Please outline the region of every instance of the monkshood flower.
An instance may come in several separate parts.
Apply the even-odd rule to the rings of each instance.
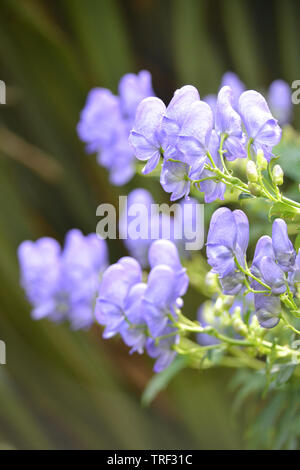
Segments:
[[[218,134],[222,136],[226,136],[224,141],[223,148],[225,151],[225,156],[227,160],[231,161],[237,158],[246,158],[247,154],[245,148],[245,138],[242,129],[242,123],[240,115],[233,109],[234,95],[232,90],[228,85],[221,88],[218,94],[217,104],[215,118],[215,127]]]
[[[179,134],[180,134],[184,123],[190,112],[190,108],[193,103],[200,100],[200,97],[197,89],[189,84],[175,91],[174,95],[167,108],[163,117],[161,125],[161,133],[164,141],[164,145],[170,145],[175,146],[177,142]]]
[[[166,192],[171,193],[170,201],[175,201],[183,197],[187,197],[190,191],[190,168],[188,164],[180,162],[176,162],[165,160],[163,164],[161,173],[160,177],[160,181],[161,185]]]
[[[149,173],[155,169],[161,157],[163,140],[161,133],[161,122],[166,110],[165,105],[159,98],[151,97],[143,100],[139,105],[136,112],[135,121],[133,128],[130,133],[129,138],[129,142],[137,159],[147,162],[143,170],[144,175],[145,174]]]
[[[130,121],[130,125],[133,124],[134,119],[137,107],[142,100],[147,97],[151,96],[155,96],[152,86],[152,80],[151,75],[147,70],[142,70],[137,74],[129,73],[123,76],[120,81],[118,86],[120,101],[120,105],[122,116]]]
[[[268,92],[268,101],[271,110],[275,117],[278,121],[280,125],[284,125],[290,123],[292,118],[293,107],[292,102],[292,95],[290,86],[285,81],[281,80],[274,80],[270,86]]]
[[[272,150],[280,141],[282,132],[276,119],[272,116],[265,98],[259,93],[253,90],[243,92],[239,99],[239,112],[242,118],[248,138],[248,143],[254,151],[256,155],[259,149],[263,150],[265,158],[270,161],[273,156]]]
[[[206,248],[208,260],[213,272],[218,274],[225,294],[234,295],[240,291],[244,282],[244,274],[237,268],[236,259],[241,267],[245,267],[245,259],[249,238],[249,223],[246,215],[240,210],[236,210],[232,212],[227,208],[223,207],[215,211],[211,219],[207,240],[207,248]]]
[[[89,154],[100,150],[112,145],[117,138],[121,126],[122,129],[122,118],[120,110],[119,98],[113,94],[110,90],[102,88],[94,88],[89,92],[85,106],[81,112],[80,116],[80,120],[77,126],[77,131],[81,140],[86,143],[86,150]]]
[[[207,160],[207,152],[209,149],[209,144],[213,128],[214,119],[212,110],[208,104],[203,101],[195,101],[190,107],[190,111],[185,120],[182,126],[177,143],[177,149],[184,154],[186,163],[191,167],[191,171],[197,170],[201,173]]]
[[[287,231],[287,225],[284,220],[278,218],[273,222],[272,231],[272,242],[275,256],[278,263],[281,268],[285,271],[292,270],[295,262],[296,254],[293,245],[289,239]]]
[[[80,139],[87,144],[86,148],[88,153],[98,152],[97,162],[109,171],[111,183],[115,185],[122,185],[128,182],[133,176],[135,172],[134,155],[131,148],[128,143],[129,132],[132,127],[137,106],[145,97],[154,95],[151,83],[151,76],[149,72],[142,71],[138,74],[127,74],[120,80],[119,87],[119,96],[113,95],[110,90],[102,88],[96,88],[90,91],[84,108],[81,113],[77,129]]]
[[[235,73],[228,71],[223,76],[221,82],[221,88],[225,86],[229,86],[231,89],[233,93],[233,106],[236,111],[238,111],[239,104],[238,106],[238,104],[240,95],[244,92],[246,88],[244,84]]]
[[[143,314],[143,300],[147,287],[147,283],[138,283],[133,285],[129,292],[124,304],[124,316],[125,318],[119,326],[119,332],[125,344],[131,348],[130,353],[137,352],[141,355],[143,353],[147,338],[147,329]]]
[[[179,340],[179,335],[176,335],[176,330],[169,325],[161,332],[161,336],[165,336],[157,342],[152,338],[148,338],[146,345],[147,352],[149,356],[156,359],[154,367],[154,372],[159,373],[171,364],[175,358],[177,353],[173,348],[174,345],[178,344]]]
[[[103,275],[99,290],[99,294],[96,301],[95,314],[96,320],[105,327],[103,338],[109,338],[119,333],[121,328],[126,320],[125,315],[125,308],[131,288],[135,285],[142,282],[142,271],[140,265],[134,258],[128,257],[123,257],[116,263],[107,268]]]
[[[269,295],[265,295],[261,293],[259,294],[255,294],[254,296],[255,312],[261,327],[266,328],[272,328],[276,326],[279,322],[280,318],[279,317],[281,310],[281,304],[279,296]],[[259,290],[259,284],[255,283],[255,284]]]
[[[19,246],[18,254],[21,271],[21,284],[24,289],[29,300],[33,307],[32,318],[37,319],[48,318],[54,321],[70,320],[73,329],[86,328],[92,324],[94,303],[100,280],[100,275],[107,265],[107,249],[106,242],[93,234],[84,237],[79,230],[71,230],[67,235],[63,251],[55,240],[49,238],[42,238],[35,242],[25,241]]]
[[[182,267],[176,246],[171,242],[167,240],[157,240],[151,246],[149,252],[149,262],[151,269],[148,279],[147,288],[144,297],[144,316],[150,332],[154,337],[160,336],[169,323],[169,315],[176,319],[176,309],[182,306],[182,297],[186,292],[189,280],[185,269]]]

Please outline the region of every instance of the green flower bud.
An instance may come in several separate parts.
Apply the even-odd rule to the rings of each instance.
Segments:
[[[283,171],[280,165],[276,164],[273,168],[272,173],[272,181],[278,186],[282,185],[283,183],[284,172]]]
[[[214,307],[215,314],[218,316],[219,315],[224,311],[224,307],[223,298],[219,296],[216,301]]]
[[[252,195],[256,196],[260,196],[261,192],[261,189],[259,185],[255,183],[249,182],[248,185],[248,187]]]
[[[229,309],[233,304],[235,297],[231,295],[224,295],[223,298],[223,304],[226,309]]]
[[[241,319],[237,318],[235,318],[232,323],[233,328],[236,333],[242,336],[247,336],[248,334],[248,329],[246,325]]]
[[[205,286],[213,293],[218,291],[219,287],[218,280],[218,276],[217,274],[212,272],[213,271],[210,271],[206,274],[205,279]]]
[[[248,181],[254,183],[256,183],[258,180],[258,173],[256,165],[254,161],[250,160],[247,163],[246,172]]]
[[[267,169],[268,163],[265,157],[264,158],[264,153],[262,149],[259,149],[257,153],[256,158],[257,164],[258,166],[262,171]]]

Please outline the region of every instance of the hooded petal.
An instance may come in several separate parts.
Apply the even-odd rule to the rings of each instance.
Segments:
[[[248,136],[252,138],[257,144],[272,147],[278,144],[281,138],[281,130],[276,121],[272,116],[266,101],[261,94],[253,90],[245,91],[240,97],[239,102],[239,108]]]
[[[171,197],[171,201],[176,200],[188,195],[190,190],[190,183],[188,179],[189,169],[188,165],[184,163],[178,162],[164,161],[162,169],[160,178],[160,182],[164,190],[172,193]]]
[[[239,210],[235,210],[234,212],[233,210],[233,216],[236,224],[237,230],[237,243],[241,249],[244,254],[245,254],[248,246],[249,240],[249,223],[248,219],[246,215],[243,211]]]
[[[188,114],[189,114],[191,105],[196,101],[200,100],[199,94],[196,88],[192,86],[188,85],[175,91],[174,95],[171,101],[168,106],[164,117],[162,123],[162,131],[166,137],[168,144],[175,145],[183,124]]]
[[[276,259],[281,267],[285,270],[291,269],[294,264],[296,255],[295,251],[291,242],[288,236],[287,226],[284,220],[278,218],[273,222],[272,231],[272,237],[273,247]]]
[[[264,281],[272,288],[272,292],[278,295],[284,293],[286,290],[285,278],[284,273],[280,267],[276,263],[273,259],[266,256],[264,256],[261,260],[259,265],[259,269]]]
[[[193,137],[206,149],[208,148],[209,142],[213,127],[214,121],[213,113],[209,105],[203,101],[195,101],[190,107],[190,111],[183,124],[180,135],[185,136]]]
[[[217,106],[215,119],[216,123],[216,128],[217,132],[226,134],[229,136],[233,135],[237,137],[242,137],[242,123],[240,115],[234,110],[233,105],[234,95],[233,97],[233,92],[229,86],[225,86],[220,89],[218,95]]]
[[[263,294],[254,294],[254,300],[256,312],[257,317],[260,324],[263,328],[272,328],[276,326],[279,321],[279,317],[281,309],[281,303],[279,297],[271,296],[267,296]]]
[[[235,219],[233,213],[227,207],[223,207],[216,210],[212,216],[210,223],[209,231],[207,238],[207,245],[213,244],[215,245],[217,244],[222,245],[232,250],[233,250],[236,244],[237,240],[237,229]]]

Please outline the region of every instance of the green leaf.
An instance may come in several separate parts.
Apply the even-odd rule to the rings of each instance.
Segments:
[[[149,406],[151,403],[162,390],[166,388],[169,383],[172,379],[174,377],[186,366],[186,359],[181,356],[177,356],[175,360],[171,363],[169,367],[152,377],[145,389],[142,395],[141,402],[143,406]]]
[[[275,218],[280,217],[285,219],[289,221],[291,220],[295,220],[296,217],[299,216],[299,209],[289,206],[282,202],[275,202],[270,209],[269,214],[269,219],[272,220]]]

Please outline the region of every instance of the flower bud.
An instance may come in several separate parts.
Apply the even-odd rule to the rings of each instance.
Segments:
[[[248,185],[248,187],[252,195],[256,196],[260,196],[261,192],[261,189],[259,185],[255,183],[249,182]]]
[[[213,271],[210,271],[206,274],[205,279],[205,286],[212,292],[217,292],[219,288],[218,280],[218,276],[217,274],[212,272]]]
[[[258,180],[258,173],[256,165],[254,161],[250,160],[247,163],[246,172],[248,181],[254,183],[256,183]]]
[[[215,302],[214,310],[216,315],[220,315],[223,312],[224,308],[223,299],[220,295]]]
[[[262,149],[258,149],[258,151],[256,157],[257,164],[258,166],[262,171],[267,169],[268,163],[268,162],[264,156],[264,153]]]
[[[223,297],[223,304],[226,309],[228,309],[232,306],[235,299],[236,298],[232,295],[226,295],[224,296]]]
[[[272,181],[278,186],[282,185],[283,183],[284,172],[283,171],[280,165],[276,164],[273,168],[272,173]]]

